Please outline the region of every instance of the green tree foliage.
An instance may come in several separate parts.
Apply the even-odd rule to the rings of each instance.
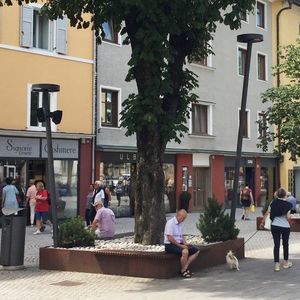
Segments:
[[[95,234],[92,232],[85,229],[83,223],[82,219],[79,217],[75,217],[77,218],[71,218],[67,220],[59,227],[58,242],[58,246],[67,248],[76,247],[94,246],[95,242]]]
[[[201,232],[203,239],[207,242],[211,242],[231,240],[236,239],[239,233],[239,229],[235,227],[235,223],[225,211],[222,206],[222,205],[218,203],[215,199],[208,199],[208,204],[205,208],[205,212],[200,214],[199,222],[196,225],[197,229]]]
[[[265,118],[258,121],[260,127],[264,132],[258,145],[263,151],[267,151],[269,142],[276,140],[278,141],[275,147],[275,153],[279,156],[284,153],[290,153],[290,159],[296,161],[300,154],[300,107],[299,103],[300,97],[300,39],[297,39],[296,44],[283,47],[280,51],[281,64],[275,67],[275,71],[285,76],[289,80],[288,84],[283,85],[269,89],[262,95],[262,102],[264,103],[268,102],[272,105],[265,111]],[[268,130],[273,124],[276,128],[275,131]]]
[[[137,94],[133,93],[124,101],[121,119],[121,124],[126,130],[127,135],[136,134],[137,154],[137,163],[135,219],[135,242],[147,244],[156,244],[161,242],[165,222],[164,205],[164,187],[163,156],[167,143],[173,139],[178,142],[188,129],[186,125],[190,110],[190,104],[198,98],[192,91],[198,86],[197,77],[194,73],[187,69],[185,65],[187,61],[200,60],[212,52],[208,42],[212,40],[218,24],[223,23],[231,29],[236,29],[240,27],[240,14],[252,11],[256,0],[199,0],[195,1],[187,0],[134,0],[44,0],[44,12],[52,19],[61,18],[65,13],[70,20],[71,25],[80,28],[86,28],[90,26],[95,32],[98,42],[102,40],[105,35],[102,24],[107,21],[113,20],[116,30],[120,30],[124,38],[124,44],[130,44],[132,52],[128,65],[130,66],[126,81],[135,80],[137,87]],[[12,0],[0,0],[0,4],[12,4]],[[31,2],[36,0],[18,0],[19,4]]]

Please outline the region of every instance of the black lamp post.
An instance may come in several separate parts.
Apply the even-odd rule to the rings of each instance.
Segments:
[[[50,112],[50,93],[60,91],[60,86],[55,84],[32,84],[32,91],[38,92],[42,92],[43,106],[37,110],[38,122],[46,122],[46,127],[47,147],[48,157],[47,161],[48,165],[48,177],[49,189],[51,197],[51,205],[53,228],[53,235],[54,247],[58,247],[58,228],[56,206],[56,196],[54,175],[53,154],[52,141],[51,126],[50,117],[55,124],[59,124],[61,120],[62,116],[62,111],[58,111]]]
[[[263,35],[259,34],[242,34],[237,36],[237,41],[241,43],[247,43],[246,60],[245,67],[245,71],[243,83],[243,87],[241,103],[241,107],[239,117],[239,129],[238,133],[236,154],[235,167],[234,179],[233,192],[233,196],[231,208],[231,220],[235,221],[235,216],[238,194],[238,187],[239,173],[241,157],[242,146],[243,136],[243,130],[245,114],[246,109],[248,86],[250,69],[252,46],[253,43],[262,42],[263,40]]]

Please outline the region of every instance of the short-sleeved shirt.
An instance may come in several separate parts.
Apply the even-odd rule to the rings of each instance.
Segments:
[[[164,243],[166,244],[170,244],[171,242],[169,241],[167,236],[170,235],[177,241],[175,242],[182,243],[183,241],[183,226],[184,228],[183,222],[179,223],[176,218],[176,216],[174,216],[174,217],[167,221],[165,228],[164,235]]]
[[[8,208],[19,208],[19,205],[16,197],[19,193],[16,187],[15,186],[10,184],[5,186],[2,191],[2,199],[3,197],[2,203],[3,207]]]
[[[108,208],[103,207],[99,209],[98,210],[94,219],[97,220],[97,226],[100,231],[101,238],[102,237],[113,237],[115,233],[115,216],[112,210]]]
[[[29,187],[27,191],[26,195],[29,199],[30,202],[34,202],[36,201],[35,199],[37,191],[36,187],[37,186],[33,185]]]
[[[45,189],[43,190],[37,191],[37,192],[36,196],[41,195],[39,196],[46,197],[48,198],[46,200],[36,199],[36,204],[35,211],[38,212],[48,212],[49,210],[49,205],[48,201],[49,195],[48,191]]]

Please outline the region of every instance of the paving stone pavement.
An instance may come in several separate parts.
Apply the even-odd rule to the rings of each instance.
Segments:
[[[300,233],[292,233],[290,240],[290,257],[294,264],[292,268],[287,270],[283,269],[279,272],[273,272],[273,266],[272,251],[273,243],[270,232],[262,231],[257,232],[246,244],[246,259],[240,261],[240,271],[231,271],[224,265],[207,269],[197,273],[190,279],[175,278],[163,280],[106,275],[72,272],[47,271],[38,269],[38,248],[52,244],[52,236],[49,231],[37,236],[33,236],[34,228],[26,227],[25,258],[24,262],[25,270],[11,271],[4,270],[0,271],[0,299],[28,299],[32,300],[39,299],[70,299],[74,300],[79,299],[142,299],[162,299],[166,300],[175,298],[188,299],[198,299],[205,300],[209,299],[218,300],[254,299],[259,300],[271,299],[300,300],[300,293],[298,277],[300,273]],[[237,208],[237,225],[240,229],[240,236],[245,238],[245,241],[256,232],[255,217],[260,214],[260,208],[253,214],[250,221],[240,221],[241,210]],[[134,223],[133,218],[119,218],[117,222],[118,233],[133,231]],[[191,213],[186,221],[185,232],[191,234],[199,234],[195,225],[200,213]],[[172,213],[166,216],[171,217]]]

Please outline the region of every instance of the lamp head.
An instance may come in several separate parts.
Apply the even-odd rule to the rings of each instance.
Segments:
[[[237,36],[237,41],[243,43],[255,43],[262,42],[263,40],[263,35],[261,34],[249,33],[251,34],[242,34]]]
[[[38,108],[37,111],[37,117],[38,121],[42,123],[46,121],[46,114],[45,109],[41,107],[42,108]]]
[[[55,124],[59,124],[61,122],[62,116],[62,112],[61,110],[57,110],[55,111],[50,113],[50,118],[51,116],[52,120]]]

